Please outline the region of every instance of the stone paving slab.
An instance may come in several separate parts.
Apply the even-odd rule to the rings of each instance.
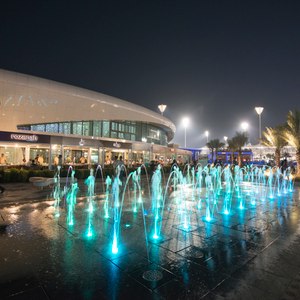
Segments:
[[[73,227],[68,226],[66,212],[60,207],[61,215],[57,218],[54,214],[54,203],[51,189],[37,189],[28,184],[4,184],[5,192],[0,197],[0,214],[8,225],[0,229],[0,294],[2,299],[299,299],[300,239],[300,200],[298,187],[292,197],[281,198],[268,203],[260,203],[256,208],[250,207],[240,214],[231,216],[227,219],[223,214],[215,214],[215,222],[209,223],[202,220],[206,210],[196,210],[190,207],[191,227],[187,230],[183,230],[182,223],[173,205],[161,221],[163,236],[161,240],[145,240],[145,232],[149,235],[151,231],[151,213],[146,216],[142,215],[141,210],[135,215],[130,212],[130,205],[125,205],[121,228],[122,244],[117,255],[110,253],[114,223],[112,219],[104,219],[102,212],[104,197],[98,197],[95,201],[97,210],[93,216],[94,236],[90,239],[85,236],[87,223],[86,186],[79,180],[78,204],[74,213],[75,223]],[[155,281],[151,281],[146,275],[157,276]],[[144,221],[149,225],[145,230]]]

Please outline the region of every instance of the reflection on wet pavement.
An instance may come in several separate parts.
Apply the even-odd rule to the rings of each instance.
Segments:
[[[257,202],[255,206],[250,205],[241,212],[236,209],[231,215],[225,215],[220,212],[216,213],[213,222],[207,222],[203,218],[206,209],[196,210],[190,205],[190,228],[184,228],[178,216],[176,205],[171,203],[162,221],[162,237],[158,240],[145,238],[145,231],[149,237],[152,219],[149,206],[144,208],[150,212],[143,217],[141,207],[135,215],[130,211],[130,205],[125,201],[121,224],[121,240],[118,254],[113,255],[111,251],[113,224],[112,218],[105,218],[103,213],[104,195],[95,199],[95,210],[92,217],[93,235],[90,239],[85,235],[89,221],[84,186],[82,192],[74,212],[74,226],[69,226],[67,222],[67,212],[62,208],[58,219],[54,214],[54,200],[42,190],[43,200],[22,203],[15,197],[17,204],[1,206],[0,211],[8,224],[0,229],[0,281],[1,299],[9,298],[24,299],[212,299],[297,299],[300,274],[300,191],[297,187],[293,194],[288,194],[269,201]],[[25,184],[19,197],[23,194],[29,199],[30,189]],[[150,225],[145,230],[145,223]]]

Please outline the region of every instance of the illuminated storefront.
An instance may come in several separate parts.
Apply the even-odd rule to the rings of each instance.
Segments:
[[[0,70],[0,130],[0,153],[4,153],[8,165],[28,164],[38,157],[41,165],[52,167],[61,155],[62,164],[103,164],[111,164],[116,156],[122,156],[128,165],[148,163],[152,160],[159,160],[165,163],[169,162],[171,158],[180,155],[186,156],[183,160],[189,160],[188,154],[178,149],[171,151],[167,144],[174,138],[175,126],[171,121],[160,114],[126,101],[96,92],[23,74]]]

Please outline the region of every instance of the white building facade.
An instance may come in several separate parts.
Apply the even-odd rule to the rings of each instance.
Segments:
[[[7,165],[15,165],[26,164],[35,158],[38,154],[43,164],[51,167],[58,156],[62,154],[62,162],[68,164],[80,164],[80,158],[84,157],[86,164],[109,164],[113,161],[115,156],[122,156],[128,165],[147,163],[154,159],[166,163],[175,158],[187,162],[190,158],[191,152],[168,147],[168,143],[173,139],[175,132],[175,125],[162,115],[145,108],[123,100],[96,92],[31,76],[8,71],[0,70],[0,154],[4,153]]]

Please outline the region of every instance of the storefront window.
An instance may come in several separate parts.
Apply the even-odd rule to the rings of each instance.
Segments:
[[[111,134],[111,138],[117,138],[118,134],[117,136],[117,132],[112,131]]]
[[[0,155],[4,154],[3,155],[3,163],[2,161],[1,165],[18,165],[26,163],[22,160],[25,158],[25,147],[17,147],[11,146],[13,147],[0,147]]]
[[[82,122],[73,122],[73,124],[72,133],[76,135],[82,135]]]
[[[83,133],[81,133],[85,136],[89,136],[90,134],[89,135],[90,129],[89,131],[90,127],[90,126],[89,122],[82,122]]]
[[[49,149],[41,148],[30,148],[30,160],[33,161],[34,161],[40,165],[44,165],[44,166],[49,164]]]
[[[93,121],[93,136],[100,137],[101,137],[101,122],[95,121]]]
[[[150,124],[141,122],[119,121],[81,121],[79,122],[75,122],[53,123],[46,124],[28,125],[34,132],[35,131],[57,133],[62,133],[68,135],[70,134],[79,135],[101,137],[106,137],[120,139],[124,139],[134,141],[140,141],[144,138],[147,138],[147,142],[157,144],[163,145],[167,145],[167,140],[168,140],[166,132],[158,127]],[[21,125],[25,128],[27,125]]]
[[[52,145],[51,152],[51,164],[54,165],[58,165],[59,163],[59,155],[61,155],[61,146],[59,145]],[[60,163],[62,163],[61,161]]]
[[[59,133],[70,134],[71,132],[70,127],[71,129],[70,122],[65,122],[67,123],[59,123]]]
[[[118,124],[116,122],[112,122],[111,124],[112,130],[117,131],[118,129]]]
[[[109,121],[103,121],[103,137],[109,137],[110,131],[110,125]]]
[[[39,124],[41,125],[31,125],[31,130],[33,131],[37,131],[44,132],[45,130],[45,125],[43,124]]]
[[[54,123],[52,124],[46,124],[46,132],[48,132],[57,133],[58,131],[58,123]]]
[[[88,149],[73,149],[68,148],[64,149],[64,164],[71,164],[69,165],[76,164],[84,164],[88,163]]]
[[[91,163],[93,164],[97,164],[99,161],[99,153],[97,149],[91,149]]]

